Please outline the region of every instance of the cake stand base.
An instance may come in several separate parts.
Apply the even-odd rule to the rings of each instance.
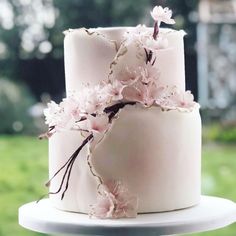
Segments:
[[[199,232],[221,228],[233,223],[236,221],[236,204],[232,201],[216,197],[202,196],[200,204],[191,208],[169,212],[145,214],[139,214],[137,218],[131,219],[102,220],[96,219],[90,219],[88,215],[61,211],[56,209],[50,205],[49,199],[43,200],[36,204],[35,202],[29,203],[19,208],[19,224],[27,229],[43,233],[58,235],[58,234],[69,235],[123,235],[133,235],[137,236],[146,235],[168,235]]]

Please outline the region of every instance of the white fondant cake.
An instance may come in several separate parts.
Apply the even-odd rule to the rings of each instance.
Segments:
[[[151,108],[147,111],[140,108],[127,107],[120,115],[120,117],[114,124],[111,131],[97,148],[94,153],[93,158],[94,167],[100,175],[107,179],[112,178],[121,179],[127,184],[129,189],[139,196],[139,212],[151,212],[168,211],[192,206],[198,204],[200,199],[201,177],[201,122],[198,110],[187,114],[176,111],[163,112],[158,108]],[[87,149],[80,154],[76,162],[72,173],[70,187],[62,202],[59,194],[51,196],[52,204],[58,208],[64,210],[87,213],[89,212],[89,206],[96,201],[96,182],[87,167],[86,156]],[[50,140],[49,146],[50,166],[50,171],[51,175],[62,166],[82,141],[81,134],[73,130],[68,132],[55,134]],[[51,190],[56,190],[60,183],[60,176],[51,187]]]
[[[199,203],[201,191],[201,122],[198,105],[192,101],[192,95],[185,91],[184,46],[183,40],[184,32],[167,29],[160,29],[156,19],[153,36],[152,35],[153,28],[137,27],[126,27],[87,29],[83,28],[67,31],[64,42],[66,84],[67,98],[59,105],[51,104],[46,113],[50,136],[49,145],[50,198],[53,205],[61,210],[86,213],[91,213],[91,206],[100,198],[99,204],[93,206],[93,213],[96,217],[105,218],[134,217],[136,213],[142,213],[168,211],[190,207]],[[76,95],[83,93],[83,88],[88,84],[96,89],[91,92],[88,87],[84,96]],[[109,181],[118,181],[123,184],[117,184],[109,187]],[[174,21],[167,15],[167,19],[161,20],[170,24]],[[106,96],[105,103],[103,95],[112,90],[113,95]],[[84,126],[79,124],[84,122],[89,122]],[[91,110],[91,103],[96,105]],[[163,12],[168,14],[168,9]],[[107,106],[101,107],[103,103]]]

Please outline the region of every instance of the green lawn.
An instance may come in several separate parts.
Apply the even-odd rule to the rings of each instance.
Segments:
[[[0,183],[0,236],[9,236],[13,235],[22,236],[35,236],[39,234],[26,230],[18,226],[17,215],[18,207],[23,204],[34,200],[46,192],[46,189],[42,186],[47,179],[47,141],[40,141],[35,138],[18,136],[0,136],[0,156],[1,160]],[[203,151],[203,173],[202,186],[204,194],[213,195],[229,198],[236,201],[236,145],[223,145],[209,144],[204,146]],[[236,224],[227,228],[195,235],[210,236],[236,236]]]

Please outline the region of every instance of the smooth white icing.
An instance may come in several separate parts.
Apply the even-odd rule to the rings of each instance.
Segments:
[[[137,106],[127,107],[121,111],[120,116],[114,123],[110,131],[94,151],[92,159],[95,170],[105,179],[115,179],[123,181],[131,191],[139,197],[139,212],[151,212],[166,211],[193,206],[199,202],[200,196],[201,150],[201,121],[198,109],[188,113],[186,112],[172,111],[164,112],[156,107],[145,109]],[[83,29],[74,30],[66,35],[64,44],[65,50],[65,62],[66,88],[67,92],[71,90],[79,91],[83,84],[89,83],[94,85],[107,78],[110,71],[110,65],[117,53],[117,49],[121,44],[123,34],[128,28],[98,28],[87,31]],[[96,202],[97,192],[97,182],[90,172],[87,163],[87,149],[85,148],[79,155],[72,170],[69,188],[62,202],[59,194],[50,196],[53,206],[64,210],[88,213],[89,205]],[[168,37],[170,49],[160,53],[156,64],[161,74],[160,80],[162,84],[174,85],[185,90],[183,32],[166,29],[160,32]],[[49,139],[49,171],[51,176],[64,164],[84,139],[78,131],[68,131],[61,133],[57,133]],[[140,58],[135,57],[137,51],[132,44],[122,59],[123,64],[132,63],[136,67],[145,60],[145,55],[141,54]],[[50,190],[55,191],[60,185],[62,173],[52,181]]]
[[[139,199],[139,212],[151,212],[166,211],[193,206],[199,202],[201,185],[200,181],[201,169],[201,121],[198,109],[188,113],[176,111],[163,112],[159,108],[155,107],[149,109],[145,109],[138,107],[128,107],[121,111],[120,116],[114,123],[112,129],[94,151],[92,159],[95,170],[105,179],[117,179],[123,181],[132,193],[137,195]],[[64,200],[60,201],[60,194],[51,196],[52,201],[55,206],[61,209],[70,211],[83,212],[87,213],[89,210],[89,205],[95,203],[97,194],[96,185],[96,181],[89,171],[86,160],[86,149],[79,156],[73,168],[70,184]],[[50,176],[63,165],[69,157],[78,147],[83,140],[78,132],[74,131],[67,131],[69,132],[55,134],[50,140],[49,146],[50,166]],[[61,176],[52,181],[51,190],[55,191],[60,184]]]
[[[89,83],[93,85],[98,84],[99,81],[107,79],[110,69],[110,65],[114,58],[117,52],[117,47],[119,47],[123,39],[123,35],[129,28],[122,27],[120,28],[100,28],[87,30],[83,28],[81,29],[73,30],[66,35],[64,42],[65,69],[66,81],[66,91],[79,91],[83,85]],[[183,90],[185,90],[185,76],[184,53],[184,48],[183,39],[184,35],[183,31],[178,31],[167,29],[161,29],[161,34],[164,34],[169,43],[168,50],[160,50],[154,66],[160,71],[160,83],[166,85],[173,85],[178,87]],[[134,68],[144,63],[145,61],[145,54],[144,50],[140,50],[141,55],[137,60],[137,49],[133,44],[128,47],[127,53],[123,56],[119,67],[125,68],[127,65]]]

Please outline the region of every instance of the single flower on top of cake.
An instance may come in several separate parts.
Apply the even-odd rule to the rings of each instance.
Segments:
[[[175,20],[170,18],[173,16],[172,15],[172,9],[171,11],[168,7],[164,8],[161,6],[155,6],[151,12],[150,13],[151,15],[154,20],[154,21],[158,22],[159,26],[160,25],[162,21],[163,22],[167,24],[175,24]]]

